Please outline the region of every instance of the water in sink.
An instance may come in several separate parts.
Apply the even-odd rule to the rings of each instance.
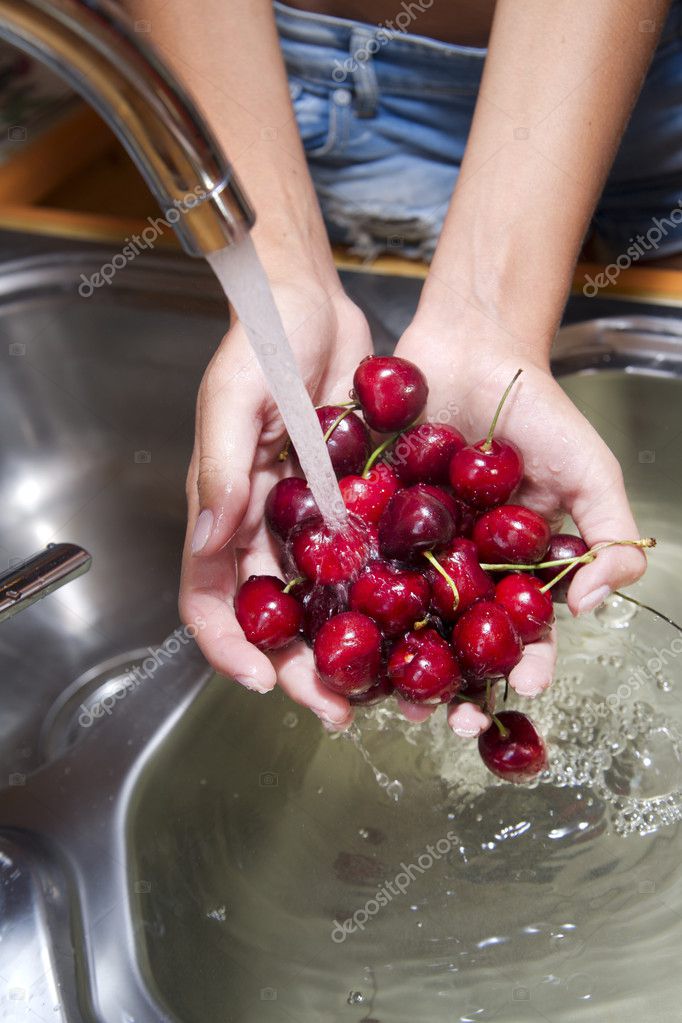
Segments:
[[[267,279],[251,238],[248,236],[237,245],[231,245],[209,256],[208,260],[224,290],[236,309],[288,432],[302,468],[323,517],[330,528],[341,529],[346,522],[345,508],[313,405],[300,375]]]
[[[682,930],[678,871],[682,781],[681,636],[641,610],[627,620],[617,607],[600,620],[562,622],[561,668],[552,692],[536,702],[532,711],[551,741],[552,765],[538,783],[520,788],[496,781],[480,764],[474,747],[455,742],[440,713],[424,726],[412,727],[382,705],[364,713],[354,740],[324,736],[306,713],[276,695],[257,701],[217,678],[141,791],[134,833],[135,875],[149,879],[152,891],[138,905],[153,981],[185,1023],[215,1019],[254,1023],[269,1020],[323,1023],[340,1020],[390,1023],[549,1020],[553,1023],[655,1018],[660,1023],[677,1020],[677,964]]]

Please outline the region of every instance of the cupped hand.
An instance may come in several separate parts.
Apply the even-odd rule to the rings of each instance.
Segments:
[[[264,524],[263,510],[267,494],[277,479],[293,472],[291,464],[282,466],[277,457],[285,442],[284,427],[241,324],[237,321],[229,330],[206,371],[198,396],[194,450],[187,478],[188,522],[184,551],[180,595],[180,610],[184,623],[198,625],[197,642],[213,668],[255,692],[268,693],[277,683],[297,702],[311,708],[329,728],[346,727],[353,715],[348,701],[323,687],[314,670],[312,652],[301,641],[268,656],[247,642],[234,614],[234,596],[239,583],[252,574],[269,574],[281,577],[276,548]],[[363,315],[340,290],[331,296],[317,285],[301,283],[274,286],[274,297],[307,389],[316,404],[347,400],[355,367],[371,350],[370,332]]]
[[[532,507],[547,518],[556,532],[564,516],[569,513],[589,547],[607,540],[637,539],[639,535],[626,496],[620,464],[598,434],[553,378],[547,362],[485,325],[485,335],[466,333],[459,327],[435,332],[416,320],[400,341],[395,353],[420,364],[430,384],[427,418],[448,423],[458,428],[471,443],[485,438],[498,401],[518,368],[523,370],[505,405],[497,425],[497,434],[517,444],[525,460],[525,479],[512,501]],[[596,559],[580,568],[569,587],[568,604],[573,615],[589,612],[603,602],[612,591],[635,582],[646,569],[646,557],[638,548],[614,546],[600,553]],[[548,639],[526,646],[523,657],[508,680],[519,695],[535,696],[550,685],[556,661],[556,636],[554,628]],[[462,704],[449,710],[449,724],[458,735],[475,736],[489,723],[484,714],[473,704]]]

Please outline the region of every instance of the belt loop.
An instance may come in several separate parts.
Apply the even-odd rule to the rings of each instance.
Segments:
[[[376,116],[379,96],[379,89],[373,62],[373,54],[378,50],[380,45],[373,32],[364,28],[357,27],[352,30],[349,44],[356,112],[359,117],[369,118]]]

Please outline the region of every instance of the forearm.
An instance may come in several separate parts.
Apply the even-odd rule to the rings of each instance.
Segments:
[[[338,287],[331,252],[307,166],[290,98],[286,74],[280,50],[270,0],[202,0],[200,15],[195,0],[171,0],[159,6],[156,0],[124,0],[123,4],[134,18],[150,20],[152,43],[196,101],[240,177],[258,216],[253,238],[271,278],[290,278],[292,272],[311,275],[328,290]]]
[[[631,5],[618,0],[596,0],[577,9],[573,0],[498,0],[488,57],[466,153],[422,300],[422,310],[436,316],[477,310],[501,327],[513,343],[531,343],[539,360],[546,358],[564,305],[581,244],[651,58],[669,4],[668,0],[641,0]]]

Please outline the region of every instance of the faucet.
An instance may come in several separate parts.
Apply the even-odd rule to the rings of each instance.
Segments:
[[[0,623],[11,617],[61,586],[75,579],[89,570],[92,560],[90,554],[80,546],[69,543],[51,543],[43,550],[23,562],[11,567],[0,575]]]
[[[174,228],[185,250],[192,256],[206,256],[242,239],[252,227],[256,216],[235,174],[198,110],[152,49],[142,41],[113,0],[0,0],[0,36],[53,69],[90,103],[114,131],[134,161],[163,211],[180,208],[183,213],[175,218]]]

